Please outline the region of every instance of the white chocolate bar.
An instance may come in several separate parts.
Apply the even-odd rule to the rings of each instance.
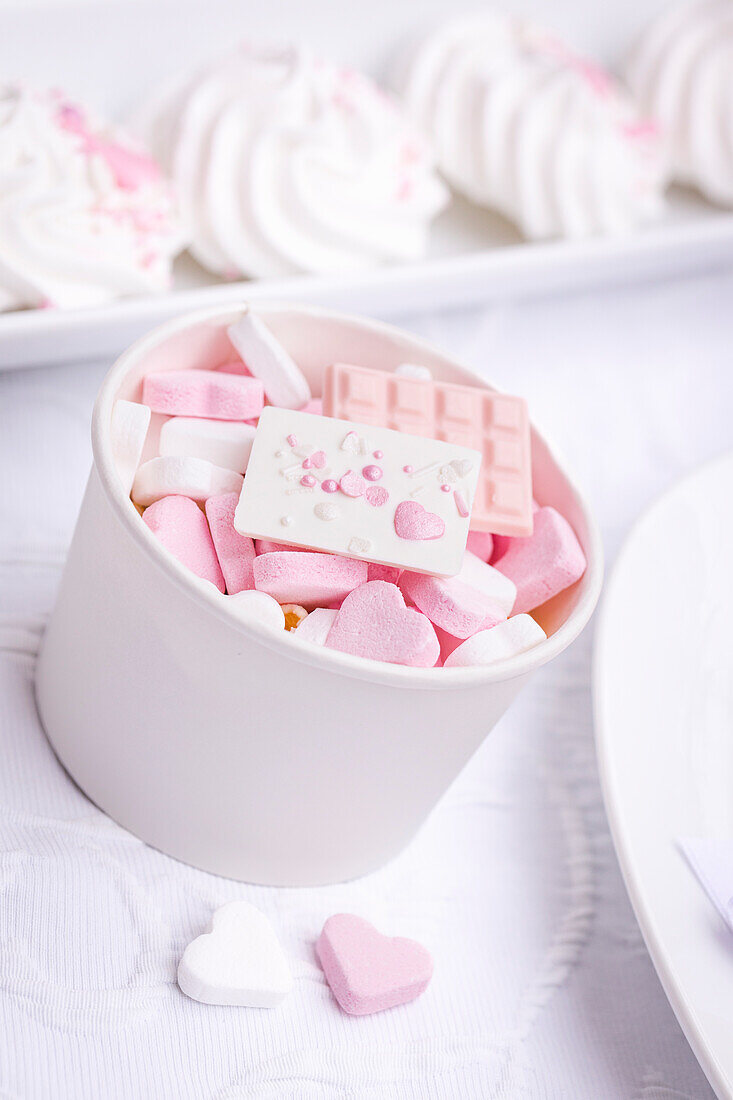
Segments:
[[[461,569],[481,460],[480,452],[457,445],[388,429],[267,406],[260,417],[233,525],[242,534],[440,576],[455,576]]]

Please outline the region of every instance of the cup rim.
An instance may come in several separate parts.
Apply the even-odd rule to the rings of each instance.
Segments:
[[[603,553],[600,533],[586,502],[549,445],[548,450],[568,482],[587,525],[586,567],[580,599],[563,624],[549,638],[526,652],[485,666],[417,668],[358,657],[329,648],[297,642],[297,635],[284,637],[259,624],[246,622],[227,606],[227,598],[208,582],[194,574],[167,552],[143,521],[129,496],[125,496],[114,465],[109,428],[119,383],[133,365],[151,349],[179,331],[204,322],[233,318],[249,304],[245,301],[238,305],[215,306],[186,313],[153,329],[135,341],[117,358],[102,382],[93,408],[91,437],[95,468],[106,496],[119,522],[151,561],[175,582],[176,587],[214,616],[274,652],[326,672],[395,687],[429,690],[454,690],[479,687],[523,676],[553,659],[576,639],[589,620],[600,595],[603,573]],[[432,344],[387,323],[332,310],[286,303],[257,301],[255,308],[263,316],[285,313],[353,325],[391,339],[408,340],[417,354],[439,355],[463,371],[484,388],[493,388],[486,380]]]

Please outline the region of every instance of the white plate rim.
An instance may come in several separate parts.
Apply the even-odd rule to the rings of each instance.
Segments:
[[[597,615],[592,664],[592,683],[594,734],[599,775],[605,808],[614,847],[625,886],[644,941],[667,998],[691,1048],[719,1100],[733,1100],[733,1080],[708,1042],[698,1013],[677,984],[672,960],[661,944],[656,918],[638,881],[632,871],[631,838],[617,800],[612,772],[612,733],[605,720],[603,696],[605,686],[603,668],[606,662],[610,608],[617,600],[623,584],[626,560],[639,534],[665,508],[669,501],[694,482],[705,478],[717,469],[729,466],[733,482],[733,450],[702,464],[677,481],[656,498],[639,516],[626,536],[610,574]],[[689,873],[691,889],[701,890],[680,854],[681,873]]]

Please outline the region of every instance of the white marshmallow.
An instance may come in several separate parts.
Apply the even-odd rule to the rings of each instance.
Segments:
[[[273,597],[266,593],[258,590],[251,589],[242,591],[226,597],[226,606],[245,622],[259,624],[275,631],[285,631],[285,616],[281,606]]]
[[[185,994],[195,1000],[209,1004],[267,1008],[276,1007],[292,989],[292,977],[285,956],[269,921],[260,911],[245,901],[233,901],[219,908],[214,914],[208,932],[198,937],[187,946],[178,967],[178,985]]]
[[[326,639],[338,613],[336,609],[314,608],[289,636],[308,644],[322,646],[326,644]]]
[[[523,653],[546,639],[546,634],[529,614],[521,614],[505,621],[490,629],[478,632],[463,642],[449,654],[444,663],[444,667],[460,667],[485,665]]]
[[[301,370],[259,317],[247,309],[239,320],[228,328],[228,335],[234,347],[253,376],[263,383],[265,395],[273,405],[290,409],[299,409],[311,399],[310,387]]]
[[[482,592],[497,602],[508,617],[516,601],[517,591],[515,584],[495,568],[486,563],[470,551],[465,551],[462,568],[458,575],[458,579],[467,585]]]
[[[125,494],[129,495],[142,453],[151,417],[150,407],[118,398],[113,408],[111,420],[111,440],[113,460]]]
[[[173,417],[163,425],[160,435],[160,456],[188,456],[206,460],[217,466],[242,473],[246,470],[256,431],[254,426],[242,422],[190,417]]]
[[[410,363],[404,363],[395,368],[394,373],[399,376],[404,377],[427,381],[432,381],[432,373],[429,368],[424,366]]]
[[[225,469],[199,458],[164,456],[149,460],[138,468],[132,487],[132,498],[135,503],[146,507],[162,497],[173,495],[187,496],[198,502],[203,502],[210,496],[240,491],[244,480],[241,474]]]

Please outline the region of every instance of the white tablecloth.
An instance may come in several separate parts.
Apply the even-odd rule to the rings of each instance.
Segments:
[[[626,898],[604,816],[594,762],[590,685],[591,628],[564,656],[537,676],[451,789],[407,852],[382,871],[352,884],[308,890],[249,888],[187,868],[132,838],[93,806],[65,775],[44,738],[33,703],[34,654],[50,608],[89,465],[88,421],[104,363],[4,374],[0,384],[0,1095],[28,1100],[168,1100],[252,1097],[461,1097],[699,1100],[712,1095],[663,995]],[[629,523],[652,498],[687,470],[732,445],[733,277],[732,273],[664,285],[399,320],[477,367],[503,388],[527,394],[535,420],[557,441],[596,505],[611,560]],[[269,914],[294,964],[295,993],[275,1012],[200,1006],[182,996],[174,981],[183,946],[204,928],[214,907],[244,896]],[[435,954],[435,980],[419,1002],[369,1018],[349,1019],[336,1008],[313,957],[313,941],[327,915],[342,910],[363,914],[385,931],[416,937]]]

